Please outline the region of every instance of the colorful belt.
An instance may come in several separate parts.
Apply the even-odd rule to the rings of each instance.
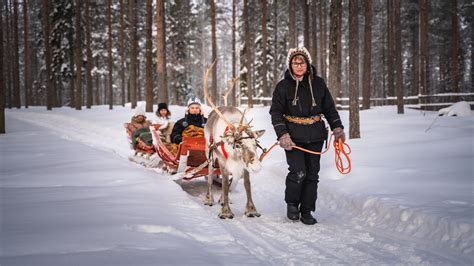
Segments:
[[[293,123],[299,124],[308,125],[312,124],[321,120],[321,116],[319,115],[308,117],[298,117],[286,115],[283,115],[286,120]]]

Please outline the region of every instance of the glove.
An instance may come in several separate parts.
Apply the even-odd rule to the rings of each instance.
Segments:
[[[284,133],[279,139],[279,145],[286,150],[291,151],[293,147],[291,146],[295,146],[295,144],[292,140],[289,134],[290,133]]]
[[[334,129],[333,130],[333,134],[335,138],[335,142],[339,142],[338,141],[340,138],[344,144],[345,140],[345,134],[342,128],[338,127]]]

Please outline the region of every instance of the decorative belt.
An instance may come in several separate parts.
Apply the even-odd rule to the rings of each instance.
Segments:
[[[321,115],[317,115],[309,117],[298,117],[286,115],[283,115],[286,120],[293,123],[299,124],[308,125],[312,124],[321,120]]]

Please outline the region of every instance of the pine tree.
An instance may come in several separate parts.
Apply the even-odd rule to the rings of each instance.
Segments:
[[[349,75],[350,83],[350,93],[349,97],[350,105],[350,120],[350,127],[349,136],[351,139],[356,138],[360,138],[359,119],[359,100],[358,102],[359,94],[359,66],[358,68],[359,60],[358,58],[359,54],[359,47],[358,43],[359,39],[358,32],[358,0],[349,0],[349,45],[350,77]]]

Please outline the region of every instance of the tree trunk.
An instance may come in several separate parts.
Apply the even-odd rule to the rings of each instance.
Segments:
[[[212,63],[216,60],[217,56],[217,52],[216,33],[216,22],[215,9],[215,5],[214,0],[210,0],[210,4],[211,26],[211,31],[212,53]],[[213,100],[215,104],[219,104],[220,97],[217,97],[217,67],[218,63],[216,62],[216,63],[212,70],[212,77],[211,94],[212,100]]]
[[[8,1],[5,1],[5,23],[3,30],[6,34],[5,39],[6,37],[5,44],[5,64],[6,90],[5,101],[9,109],[12,107],[12,69],[12,58],[11,53],[12,55],[11,49],[12,45],[11,40],[12,29],[11,28],[11,20],[10,7]]]
[[[365,0],[365,14],[364,37],[364,58],[363,67],[364,65],[363,74],[363,87],[362,85],[363,94],[362,109],[370,109],[371,85],[371,57],[372,35],[372,4],[373,0]]]
[[[76,90],[76,99],[75,110],[82,110],[82,49],[81,45],[82,41],[82,37],[81,14],[81,1],[77,0],[75,8],[76,8],[75,21],[75,30],[76,34],[75,39],[75,54],[76,76],[75,74],[76,82],[75,86]]]
[[[325,42],[326,36],[326,21],[325,17],[326,13],[325,8],[326,2],[325,0],[321,0],[320,3],[319,15],[320,33],[320,47],[320,72],[319,72],[321,77],[326,80],[326,40]]]
[[[311,10],[310,14],[311,20],[311,30],[312,34],[311,39],[311,53],[313,65],[316,67],[317,72],[319,72],[318,63],[317,65],[318,59],[318,28],[318,15],[317,17],[318,10],[318,6],[317,1],[313,0],[310,6]]]
[[[14,61],[13,68],[13,86],[14,84],[13,93],[13,104],[17,109],[21,108],[20,86],[19,65],[19,41],[18,34],[19,36],[18,27],[18,0],[13,0],[13,32],[14,36],[13,41],[14,41],[13,46],[13,57]]]
[[[23,12],[24,26],[23,28],[24,32],[23,37],[24,35],[24,82],[25,90],[24,88],[25,102],[25,108],[28,108],[30,104],[31,79],[30,76],[30,65],[29,58],[30,60],[29,53],[29,23],[28,4],[28,0],[24,0],[23,3]],[[4,73],[0,72],[0,76]]]
[[[420,12],[420,57],[420,81],[419,96],[426,96],[429,91],[429,56],[428,33],[428,0],[419,0]],[[424,97],[421,97],[419,103],[419,104],[423,104],[426,102]]]
[[[245,61],[247,72],[246,78],[248,103],[248,107],[251,108],[253,107],[253,91],[252,81],[251,58],[251,50],[253,49],[250,49],[251,45],[250,40],[250,27],[248,7],[248,0],[244,0],[243,14],[244,26],[244,37],[246,50],[245,51],[246,60]]]
[[[409,95],[413,95],[418,94],[419,88],[419,39],[419,35],[418,26],[417,26],[413,28],[412,33],[412,55],[413,53],[412,61],[413,59],[412,68],[412,85],[411,94]]]
[[[232,78],[235,78],[237,75],[237,71],[236,67],[237,62],[236,53],[236,33],[237,29],[236,20],[236,16],[237,2],[238,1],[234,0],[232,2]],[[231,102],[233,107],[237,105],[236,96],[236,89],[233,89],[231,93],[232,97]]]
[[[158,102],[168,102],[168,92],[166,76],[166,56],[165,51],[166,47],[165,38],[166,34],[165,27],[165,21],[164,17],[165,15],[164,0],[156,0],[157,12],[157,45],[156,43],[157,49],[157,69],[158,89],[157,96]]]
[[[50,31],[49,16],[49,0],[43,0],[43,13],[44,37],[43,37],[45,49],[46,76],[46,92],[47,106],[47,110],[52,110],[54,103],[54,99],[55,95],[54,94],[52,81],[51,74],[51,52],[49,40]]]
[[[360,138],[359,119],[359,100],[358,102],[359,94],[359,68],[358,70],[359,60],[358,58],[359,54],[359,46],[358,42],[359,38],[358,33],[358,0],[349,0],[349,62],[350,66],[349,75],[350,88],[349,93],[350,110],[349,114],[350,126],[349,138]]]
[[[341,47],[342,49],[341,39],[342,29],[341,31],[342,4],[342,0],[336,0],[331,2],[330,11],[330,25],[329,60],[329,78],[328,82],[331,93],[337,105],[338,99],[341,94],[341,63],[342,65],[341,56]]]
[[[311,47],[310,26],[310,17],[309,13],[310,9],[310,3],[306,0],[301,0],[301,4],[303,9],[303,22],[304,26],[303,27],[304,41],[304,45],[307,50],[310,51],[312,50]]]
[[[273,12],[274,20],[274,24],[273,39],[274,43],[273,52],[274,57],[273,76],[273,81],[272,88],[275,88],[277,84],[279,81],[279,74],[278,76],[279,71],[278,66],[279,61],[278,36],[278,32],[279,28],[278,23],[278,1],[274,1],[274,8]]]
[[[452,6],[451,18],[452,32],[452,73],[452,87],[451,91],[455,93],[459,93],[460,92],[459,88],[460,74],[459,66],[460,48],[459,20],[458,17],[458,0],[451,0]],[[454,101],[458,101],[460,97],[456,96]],[[472,69],[472,64],[471,67]]]
[[[93,62],[91,46],[91,19],[92,19],[90,15],[90,0],[86,0],[85,2],[86,21],[85,19],[87,33],[86,34],[86,54],[87,58],[86,81],[87,85],[86,90],[87,94],[86,103],[86,109],[90,109],[93,103],[92,77],[91,71],[92,71],[93,66]]]
[[[67,40],[68,38],[70,56],[69,57],[69,67],[71,75],[70,77],[69,84],[69,93],[70,101],[69,106],[74,109],[76,103],[75,98],[75,72],[74,59],[75,61],[74,52],[74,33],[73,20],[73,16],[69,16],[68,21],[70,25],[69,30],[67,34]],[[74,1],[71,1],[71,5],[75,4],[74,3]],[[72,5],[71,9],[72,11],[74,8]]]
[[[393,32],[393,10],[392,6],[393,2],[391,1],[387,1],[387,83],[388,89],[387,96],[393,97],[395,95],[394,90],[394,65]]]
[[[108,23],[108,48],[107,46],[108,52],[108,94],[109,110],[113,110],[113,69],[112,48],[112,0],[108,0],[108,7],[107,11]]]
[[[147,0],[146,3],[147,14],[146,21],[146,112],[153,112],[153,84],[152,61],[152,0]]]
[[[95,105],[99,105],[101,104],[100,91],[100,74],[96,73],[95,78],[94,96],[94,101]],[[99,65],[99,58],[97,55],[95,58],[95,65],[98,69]]]
[[[5,95],[4,64],[4,44],[3,31],[4,33],[3,25],[4,27],[3,20],[3,3],[0,3],[0,57],[0,134],[2,134],[6,133],[5,122]]]
[[[267,0],[261,0],[261,13],[262,19],[261,17],[262,29],[262,72],[261,74],[263,78],[262,83],[262,90],[264,95],[268,97],[272,96],[271,95],[271,90],[269,90],[267,79],[268,66],[267,65],[267,41],[268,37],[267,30]]]
[[[120,0],[120,51],[121,65],[120,69],[121,83],[121,102],[122,106],[125,106],[125,99],[126,93],[125,89],[126,85],[125,72],[125,44],[124,46],[125,38],[125,32],[124,11],[124,0]]]
[[[137,47],[135,37],[136,37],[135,30],[135,9],[134,5],[136,0],[129,0],[129,42],[131,43],[130,60],[130,81],[129,85],[131,102],[131,108],[134,109],[137,105],[137,91],[136,86],[137,82],[136,77]]]
[[[296,17],[296,0],[289,0],[289,5],[288,9],[289,13],[289,34],[288,32],[289,46],[290,48],[294,48],[297,47],[297,42]],[[243,1],[246,2],[246,1],[247,0]]]
[[[397,106],[397,114],[403,114],[404,112],[403,86],[402,57],[401,36],[400,13],[400,0],[393,0],[393,8],[394,22],[393,27],[394,31],[395,54],[396,64],[395,62],[396,74],[396,84]]]

